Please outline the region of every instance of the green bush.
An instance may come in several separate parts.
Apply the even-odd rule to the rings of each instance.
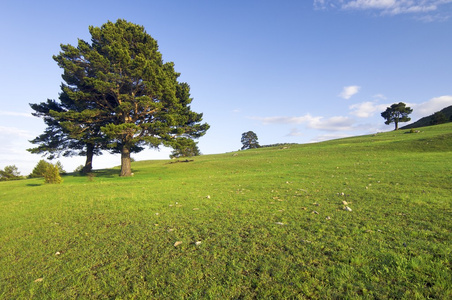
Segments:
[[[43,175],[45,180],[45,183],[56,184],[60,184],[62,181],[62,179],[60,175],[60,170],[58,166],[57,165],[49,164],[46,169],[46,170]]]
[[[29,177],[33,178],[44,177],[44,173],[46,172],[47,168],[50,164],[50,163],[44,160],[40,160],[33,170]]]

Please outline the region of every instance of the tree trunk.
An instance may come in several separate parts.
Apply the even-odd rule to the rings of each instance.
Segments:
[[[82,173],[90,173],[92,170],[92,164],[94,153],[94,144],[88,143],[87,146],[86,161],[85,165],[82,170]]]
[[[395,123],[395,129],[397,132],[398,128],[398,121],[393,122]]]
[[[123,146],[121,150],[121,169],[120,176],[131,176],[132,174],[131,170],[131,166],[130,149],[125,146]]]

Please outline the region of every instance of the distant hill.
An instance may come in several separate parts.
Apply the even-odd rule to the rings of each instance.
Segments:
[[[424,117],[413,123],[400,128],[401,129],[408,129],[422,127],[428,126],[432,125],[431,122],[433,118],[433,113],[432,115],[425,117]],[[444,114],[448,123],[452,121],[452,105],[441,110],[440,112]]]

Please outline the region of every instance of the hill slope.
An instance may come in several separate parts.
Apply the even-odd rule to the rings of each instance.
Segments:
[[[429,115],[431,116],[424,117],[413,123],[400,128],[401,129],[406,129],[417,128],[421,127],[430,126],[433,118],[433,115]],[[447,120],[452,120],[452,105],[441,110],[440,112],[444,114]]]
[[[0,183],[0,299],[130,298],[164,299],[201,298],[226,299],[310,298],[316,299],[353,298],[452,298],[452,266],[451,181],[452,123],[422,128],[419,133],[390,132],[313,144],[268,148],[197,157],[192,162],[144,161],[133,163],[134,178],[118,178],[116,170],[98,170],[94,177],[66,176],[62,185],[45,185],[38,179]]]

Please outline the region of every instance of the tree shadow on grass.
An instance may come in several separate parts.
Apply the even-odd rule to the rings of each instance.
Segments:
[[[26,186],[35,187],[43,185],[44,184],[33,183],[29,183],[27,184],[26,185]]]
[[[119,176],[120,172],[120,169],[100,169],[96,170],[91,171],[93,172],[87,173],[82,173],[78,172],[70,173],[66,174],[69,175],[78,177],[97,178],[110,178],[121,177]],[[132,170],[132,173],[136,174],[140,171],[136,171]]]

